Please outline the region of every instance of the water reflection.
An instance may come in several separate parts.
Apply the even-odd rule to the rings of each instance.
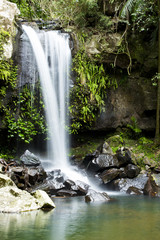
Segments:
[[[128,197],[120,196],[116,202],[108,203],[86,204],[82,198],[62,199],[55,199],[56,209],[50,212],[46,212],[40,211],[21,214],[0,214],[0,231],[3,236],[2,240],[17,240],[21,239],[26,240],[81,240],[113,240],[151,240],[149,239],[160,240],[160,223],[159,199],[153,199],[142,197]]]

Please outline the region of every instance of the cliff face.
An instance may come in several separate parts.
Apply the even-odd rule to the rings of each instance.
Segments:
[[[116,15],[116,13],[122,1],[118,0],[113,4],[109,4],[108,1],[100,1],[104,3],[103,7],[106,15],[109,16],[113,24],[111,24],[111,28],[102,35],[97,31],[89,38],[85,42],[85,49],[89,57],[97,62],[97,64],[102,63],[104,64],[106,71],[111,77],[116,78],[118,86],[117,90],[111,89],[107,89],[107,97],[105,101],[105,111],[100,114],[95,123],[92,129],[95,130],[104,130],[115,129],[119,127],[124,127],[132,123],[131,119],[132,115],[137,121],[138,126],[143,130],[154,131],[155,127],[156,111],[156,87],[153,86],[151,80],[157,71],[158,53],[157,42],[154,42],[154,46],[151,47],[150,40],[152,31],[137,33],[133,32],[130,26],[126,30],[126,24],[119,21]],[[127,40],[127,48],[123,46]],[[124,34],[126,34],[126,40],[124,40]],[[77,48],[78,44],[74,43]]]
[[[10,33],[10,37],[6,45],[5,43],[3,47],[4,49],[4,57],[8,59],[11,58],[13,50],[13,36],[15,35],[16,31],[15,25],[14,24],[14,20],[16,16],[20,14],[19,10],[18,9],[16,4],[9,2],[6,0],[1,0],[0,3],[0,25],[4,30],[9,32]]]

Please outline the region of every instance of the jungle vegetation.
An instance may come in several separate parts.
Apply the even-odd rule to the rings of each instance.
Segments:
[[[114,73],[116,66],[116,58],[113,62],[110,69],[106,68],[100,55],[97,55],[96,59],[91,59],[88,55],[84,47],[87,39],[92,37],[94,34],[98,34],[100,41],[104,43],[104,41],[106,34],[116,32],[120,29],[122,36],[119,46],[117,48],[117,55],[124,52],[128,55],[129,61],[128,67],[126,65],[127,74],[130,74],[132,70],[132,56],[131,56],[129,43],[131,35],[142,34],[145,38],[151,42],[151,46],[155,45],[160,37],[160,27],[159,23],[160,13],[160,0],[117,0],[119,1],[113,0],[59,0],[10,0],[17,4],[21,12],[21,18],[33,21],[39,19],[40,21],[49,20],[57,20],[59,23],[61,28],[68,29],[73,29],[76,33],[79,42],[79,46],[73,60],[74,64],[73,69],[76,75],[76,84],[71,93],[72,103],[70,110],[73,118],[72,127],[72,132],[76,132],[88,127],[92,126],[98,113],[103,110],[104,104],[104,100],[107,94],[107,89],[110,87],[117,87],[116,79],[110,76],[111,68]],[[158,59],[157,70],[152,77],[157,88],[157,103],[156,126],[155,140],[159,143],[160,133],[159,117],[160,101],[160,82],[159,78],[160,70],[160,62]],[[109,5],[116,10],[114,13],[108,14]],[[157,53],[160,57],[160,46]]]

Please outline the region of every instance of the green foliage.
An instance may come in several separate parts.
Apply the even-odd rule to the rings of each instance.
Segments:
[[[128,0],[124,3],[119,15],[121,19],[125,20],[126,18],[127,20],[129,19],[128,15],[130,14],[131,18],[130,19],[130,24],[133,23],[133,25],[132,25],[135,31],[136,30],[140,32],[147,31],[148,31],[152,28],[157,26],[157,19],[158,21],[157,12],[157,2],[155,2],[155,0],[144,1],[140,0]]]
[[[24,18],[26,18],[30,20],[33,20],[35,18],[41,18],[46,19],[47,17],[47,12],[43,9],[41,7],[41,2],[44,2],[40,0],[10,0],[10,2],[16,3],[19,9],[20,9],[20,14],[21,12],[20,16]],[[51,1],[47,0],[48,6],[49,8],[49,2]]]
[[[10,89],[14,89],[16,85],[17,75],[17,67],[15,66],[14,65],[12,60],[6,60],[3,55],[3,46],[7,41],[10,35],[8,32],[3,29],[0,29],[0,52],[1,56],[0,61],[0,111],[2,107],[3,109],[3,105],[4,97],[5,97],[8,90]]]
[[[152,77],[151,82],[152,80],[152,85],[157,87],[158,83],[159,80],[160,82],[160,73],[157,73]]]
[[[140,137],[142,138],[139,138],[138,142],[143,145],[147,145],[154,144],[154,142],[152,140],[145,137]]]
[[[136,118],[133,116],[131,118],[131,124],[127,124],[127,127],[131,130],[131,134],[133,138],[135,138],[139,137],[142,131],[138,126]]]
[[[4,109],[5,113],[5,124],[7,125],[8,131],[8,137],[16,139],[20,141],[24,141],[25,143],[29,143],[33,140],[33,136],[43,133],[47,132],[46,131],[45,121],[43,113],[43,102],[36,97],[31,90],[31,89],[26,86],[25,86],[20,93],[18,99],[16,97],[12,102],[12,104],[8,104],[8,106]]]
[[[107,94],[107,88],[112,87],[116,87],[117,83],[115,79],[111,79],[105,72],[103,65],[98,65],[93,61],[90,60],[85,53],[84,50],[80,50],[75,57],[73,61],[74,63],[74,70],[77,75],[76,83],[73,88],[71,92],[71,104],[69,108],[72,118],[72,123],[71,127],[73,132],[76,132],[81,129],[88,128],[92,125],[96,118],[98,112],[104,111],[104,104],[105,106],[104,100]]]

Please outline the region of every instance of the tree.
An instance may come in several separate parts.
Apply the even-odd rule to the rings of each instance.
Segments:
[[[160,0],[156,0],[158,1],[158,76],[157,81],[158,79],[157,86],[157,100],[156,117],[156,125],[155,142],[158,144],[160,144]]]

